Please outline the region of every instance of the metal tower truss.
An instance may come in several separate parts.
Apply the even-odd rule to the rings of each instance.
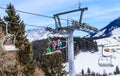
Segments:
[[[74,47],[73,42],[74,44],[73,36],[74,30],[79,30],[89,33],[93,32],[97,33],[99,31],[94,27],[87,25],[89,24],[83,23],[82,24],[82,19],[84,11],[85,11],[89,8],[86,7],[85,8],[81,8],[74,10],[69,11],[56,14],[52,15],[54,16],[55,24],[56,24],[55,31],[57,32],[61,32],[62,31],[66,33],[67,35],[67,40],[68,50],[68,54],[69,68],[69,76],[75,76],[74,59],[74,48],[73,50]],[[80,16],[79,21],[76,21],[72,19],[68,19],[67,22],[67,26],[63,27],[61,24],[61,20],[60,22],[61,19],[58,17],[61,15],[75,12],[79,11],[80,11]]]
[[[96,33],[100,31],[96,28],[94,27],[93,27],[86,23],[78,23],[77,21],[73,21],[73,26],[79,26],[79,30],[89,33],[94,32]]]
[[[80,20],[79,18],[79,23],[83,22],[82,21],[83,12],[88,9],[86,6],[85,8],[81,8],[74,10],[69,11],[56,14],[53,15],[54,17],[55,22],[56,26],[56,30],[63,30],[62,27],[61,22],[59,16],[64,14],[71,13],[79,11],[81,11]]]

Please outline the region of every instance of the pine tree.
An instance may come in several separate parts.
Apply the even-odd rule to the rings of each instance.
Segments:
[[[0,26],[5,29],[5,24],[3,20],[3,19],[0,18]]]
[[[1,27],[4,32],[5,30],[5,24],[3,20],[3,19],[0,18],[0,27]],[[2,33],[1,31],[0,33]]]
[[[45,76],[64,76],[66,73],[66,71],[62,69],[66,68],[62,65],[62,60],[61,53],[55,53],[50,55],[45,55],[41,63],[41,67],[44,72],[45,72]]]
[[[120,74],[120,71],[118,66],[117,65],[114,73],[115,74]]]
[[[89,74],[91,73],[89,67],[87,70],[88,75]]]
[[[84,76],[84,70],[82,68],[82,76]]]
[[[92,71],[91,76],[96,76],[94,71],[93,73]]]
[[[15,44],[17,48],[19,48],[18,54],[18,58],[17,58],[20,63],[21,67],[22,67],[21,70],[22,68],[22,73],[26,76],[33,76],[34,70],[35,70],[35,66],[34,62],[35,63],[33,58],[33,54],[32,47],[27,38],[25,34],[25,25],[23,21],[21,19],[20,21],[20,16],[17,14],[15,9],[13,5],[11,3],[7,5],[7,9],[6,10],[7,16],[4,16],[4,19],[7,23],[8,21],[8,31],[10,34],[14,34],[16,37],[16,39]]]

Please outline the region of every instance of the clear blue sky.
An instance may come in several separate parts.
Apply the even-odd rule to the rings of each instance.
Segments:
[[[28,11],[26,12],[31,12],[43,15],[52,16],[53,16],[53,14],[62,12],[71,10],[79,8],[78,7],[78,2],[80,1],[81,3],[81,7],[88,7],[88,11],[85,11],[83,18],[83,22],[85,22],[91,25],[92,26],[97,28],[100,29],[107,25],[112,21],[117,18],[120,17],[120,0],[43,0],[44,1],[38,0],[0,0],[0,7],[6,7],[7,4],[12,3],[15,7],[17,10]],[[42,26],[48,26],[52,27],[56,24],[54,24],[54,20],[52,19],[42,17],[31,15],[25,14],[18,12],[19,13],[21,18],[26,24],[30,24]],[[78,20],[79,16],[79,12],[75,12],[77,13],[74,13],[66,15],[60,16],[60,17],[65,19],[70,18],[77,20]],[[5,13],[3,9],[0,9],[0,17],[2,17],[6,14]],[[81,36],[85,34],[82,32],[75,31],[75,35],[78,36],[76,35]],[[31,28],[30,26],[29,28]]]

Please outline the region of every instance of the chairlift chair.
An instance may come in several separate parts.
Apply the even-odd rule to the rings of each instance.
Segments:
[[[12,34],[8,33],[8,27],[7,29],[8,24],[6,24],[6,34],[3,39],[2,48],[6,51],[17,51],[19,49],[17,48],[16,48],[15,44],[15,40],[16,38],[14,34]]]
[[[63,45],[61,46],[63,47],[58,48],[56,48],[60,50],[66,48],[67,46],[67,41],[66,36],[62,33],[57,32],[59,33],[57,34],[63,35],[63,36],[65,39],[65,41],[61,40],[62,43],[66,43]],[[52,42],[51,38],[52,38],[51,34],[52,35],[56,33],[50,33],[46,36],[48,36],[49,44],[53,43]]]
[[[43,54],[44,55],[51,55],[57,53],[61,53],[61,51],[60,50],[56,50],[58,51],[50,52]]]
[[[101,67],[113,67],[112,61],[112,57],[114,56],[110,55],[104,55],[103,52],[110,52],[110,49],[108,48],[103,49],[104,47],[104,45],[100,45],[102,48],[102,49],[101,53],[102,51],[101,55],[102,54],[99,58],[98,61],[98,65]]]
[[[100,56],[98,60],[98,65],[101,67],[113,67],[114,65],[112,63],[112,57],[110,56]]]
[[[61,50],[65,48],[66,48],[66,43],[65,46],[59,47],[61,48],[56,48],[56,50],[51,52],[46,53],[45,55],[48,55],[56,53],[61,53]],[[48,33],[47,37],[49,42],[48,48],[49,46],[50,48],[50,46],[52,42],[51,38],[53,37],[51,36],[57,32],[54,33],[53,31],[52,33]],[[61,34],[61,33],[57,33],[60,34]],[[63,35],[64,34],[62,34],[62,35]],[[63,44],[63,41],[62,42]]]

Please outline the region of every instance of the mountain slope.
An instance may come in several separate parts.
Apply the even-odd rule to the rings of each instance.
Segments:
[[[35,29],[27,30],[26,32],[27,38],[28,38],[30,42],[37,40],[47,39],[49,37],[66,37],[66,35],[60,34],[59,33],[51,34],[51,32],[47,31],[43,28],[39,28],[41,29]]]
[[[40,29],[35,29],[27,30],[26,32],[27,38],[28,38],[30,42],[37,40],[46,39],[47,38],[47,34],[50,32],[44,31],[46,30],[42,28]]]
[[[120,29],[120,17],[111,22],[106,26],[100,30],[101,31],[96,34],[91,35],[91,37],[97,38],[101,38],[108,37],[112,35],[119,35]]]

